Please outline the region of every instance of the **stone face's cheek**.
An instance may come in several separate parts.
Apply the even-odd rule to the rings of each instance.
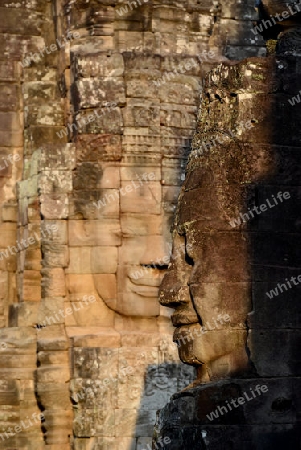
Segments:
[[[160,307],[158,301],[158,289],[163,277],[164,272],[159,270],[162,265],[165,266],[164,258],[169,254],[161,234],[154,234],[162,230],[162,218],[148,215],[144,217],[143,214],[137,215],[129,214],[121,222],[122,230],[124,234],[119,253],[117,276],[118,289],[115,310],[128,316],[133,315],[149,317],[153,317],[159,315]],[[124,172],[122,177],[129,177]]]
[[[173,249],[171,257],[171,261],[167,272],[164,277],[159,290],[159,298],[162,305],[174,307],[176,306],[172,304],[189,303],[190,301],[190,297],[188,285],[189,275],[190,277],[191,268],[185,259],[185,238],[174,231]]]
[[[251,287],[250,283],[243,282],[233,283],[217,283],[208,283],[190,284],[190,289],[192,300],[194,307],[202,321],[202,324],[211,323],[218,328],[229,328],[229,323],[233,326],[240,328],[245,328],[245,324],[246,316],[251,308],[251,298],[250,293]],[[229,316],[229,321],[218,320],[218,317],[226,314]]]
[[[190,283],[195,284],[202,282],[233,282],[246,281],[250,279],[248,263],[248,249],[247,242],[243,235],[239,233],[228,233],[224,232],[206,233],[194,232],[190,230],[191,241],[194,240],[194,247],[196,249],[198,258],[190,278]],[[193,248],[193,258],[196,253]]]

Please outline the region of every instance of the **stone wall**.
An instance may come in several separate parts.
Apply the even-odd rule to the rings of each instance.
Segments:
[[[194,370],[179,363],[176,345],[172,343],[169,311],[157,302],[158,287],[169,262],[171,237],[169,232],[196,122],[204,73],[223,60],[264,55],[263,41],[251,32],[252,20],[256,18],[252,0],[236,5],[232,2],[154,1],[126,5],[115,1],[53,1],[37,0],[17,2],[1,0],[0,33],[2,52],[0,60],[1,156],[21,155],[1,171],[1,300],[2,416],[0,441],[2,448],[65,450],[70,449],[141,449],[151,443],[156,410],[164,406],[172,395],[194,380]],[[10,429],[41,412],[46,416],[42,424],[38,421],[9,437]]]

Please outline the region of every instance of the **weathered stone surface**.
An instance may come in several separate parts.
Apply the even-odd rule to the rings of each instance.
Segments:
[[[19,154],[21,159],[0,170],[0,246],[2,254],[11,246],[31,240],[29,247],[2,258],[0,262],[0,325],[11,339],[7,348],[0,342],[0,363],[7,361],[7,368],[1,368],[3,411],[3,432],[35,412],[44,411],[46,420],[5,441],[5,446],[22,450],[65,450],[70,449],[143,450],[150,444],[156,410],[195,378],[195,369],[181,365],[171,338],[170,312],[157,302],[158,288],[170,260],[170,228],[196,122],[204,74],[228,55],[238,59],[264,54],[263,39],[250,31],[256,16],[252,1],[242,4],[188,1],[134,2],[85,0],[48,2],[0,0],[0,49],[2,57],[0,64],[0,159]],[[249,292],[249,277],[243,277],[244,264],[231,272],[232,285],[211,284],[218,259],[215,250],[208,270],[205,300],[222,295],[223,301],[215,305],[219,315],[230,307],[236,325],[223,324],[220,334],[244,337],[246,332],[243,318],[250,305],[234,308]],[[260,78],[265,69],[244,64],[245,77],[241,81],[239,119],[244,121],[252,107],[250,99],[243,96],[243,88],[249,93],[260,92],[260,107],[252,109],[252,118],[270,118],[266,100],[270,91],[275,88],[271,75]],[[283,153],[277,164],[279,177],[285,185],[298,185],[297,153],[293,173],[287,161],[288,142],[285,136],[281,139]],[[264,131],[269,135],[268,127],[259,125],[245,153],[248,157],[255,152]],[[285,232],[285,220],[271,215],[270,222],[260,222],[256,230],[269,229],[277,219]],[[230,256],[237,265],[247,241],[232,247]],[[294,95],[291,85],[297,78],[283,77],[284,96]],[[213,236],[208,244],[207,255],[229,236],[225,233],[224,239]],[[292,234],[297,232],[297,217],[287,205]],[[298,139],[298,118],[291,113],[290,128]],[[198,291],[206,320],[211,319],[208,304],[202,301],[202,292]],[[218,275],[226,271],[226,243],[225,256],[218,264]],[[233,362],[229,356],[219,367],[229,368]],[[208,214],[213,212],[213,204],[207,196]],[[274,193],[265,186],[260,196]],[[142,178],[146,172],[155,176],[147,181]],[[223,107],[225,126],[228,104]],[[46,226],[57,226],[48,234]],[[32,339],[26,348],[28,332]],[[185,431],[185,441],[189,442],[189,433]],[[261,272],[258,281],[268,276]],[[264,360],[257,362],[266,370]],[[191,212],[197,203],[191,202]]]
[[[252,448],[257,449],[289,445],[293,448],[297,446],[301,436],[299,426],[297,392],[292,386],[299,384],[300,360],[297,350],[300,330],[297,274],[300,269],[300,260],[297,243],[299,230],[294,229],[298,220],[293,211],[297,211],[299,199],[295,191],[294,179],[296,168],[287,158],[282,172],[278,162],[283,158],[283,144],[298,146],[295,129],[296,119],[300,114],[277,87],[264,92],[258,85],[256,72],[260,65],[265,80],[270,74],[276,82],[282,80],[282,74],[277,70],[279,60],[277,55],[261,61],[257,59],[230,65],[223,64],[209,73],[205,82],[198,122],[186,171],[186,178],[180,194],[174,225],[173,260],[160,288],[160,304],[176,308],[171,320],[176,328],[174,335],[182,361],[198,367],[199,383],[174,396],[158,415],[153,442],[154,449],[165,439],[172,440],[169,448],[182,449]],[[281,66],[285,74],[296,71],[294,51],[300,46],[298,29],[280,37]],[[229,312],[229,322],[210,321],[210,317],[220,317]],[[186,250],[185,255],[179,258],[180,247],[184,242]],[[228,135],[227,143],[221,142],[222,134]],[[290,124],[284,132],[285,116]],[[246,66],[249,79],[246,87]],[[282,199],[283,192],[287,192],[286,200]],[[247,132],[246,121],[251,125]]]

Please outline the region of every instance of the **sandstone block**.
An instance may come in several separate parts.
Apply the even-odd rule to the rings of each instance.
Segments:
[[[41,268],[41,260],[42,258],[40,249],[34,249],[29,247],[29,248],[24,251],[24,269],[27,270],[40,270]]]
[[[24,118],[25,126],[45,125],[52,126],[64,126],[65,124],[64,112],[62,102],[51,102],[51,104],[45,105],[37,104],[39,105],[33,105],[25,106],[24,110],[25,114]]]
[[[64,318],[60,311],[64,311],[64,298],[58,298],[52,297],[54,298],[43,298],[38,312],[37,323],[40,324],[44,324],[47,326],[52,325],[50,324],[64,323]],[[38,331],[39,333],[39,328]]]
[[[113,109],[109,109],[104,107],[94,110],[85,110],[80,113],[77,118],[77,125],[79,134],[108,134],[117,135],[122,134],[123,119],[121,113],[121,111],[119,107]]]
[[[94,279],[95,275],[89,274],[82,274],[80,278],[77,274],[66,274],[66,284],[71,300],[79,301],[85,295],[95,295],[95,288]],[[108,277],[110,276],[112,275],[108,275]]]
[[[144,77],[138,81],[136,77],[129,77],[127,84],[127,96],[130,98],[145,98],[149,99],[158,100],[159,93],[159,89],[155,84],[153,79],[146,79],[149,78],[153,78],[155,77]]]
[[[81,79],[76,83],[76,87],[80,100],[80,108],[85,108],[98,107],[102,105],[104,101],[107,102],[115,102],[119,104],[125,104],[125,98],[124,83],[122,78],[114,77],[116,78],[108,77],[110,78],[103,77],[105,78],[91,79]]]
[[[69,368],[63,365],[63,366],[56,365],[55,367],[51,365],[47,366],[43,365],[43,366],[38,368],[37,371],[37,379],[38,383],[59,383],[66,382],[70,379],[70,375]],[[66,394],[68,393],[68,389],[69,388],[65,387]]]
[[[126,213],[139,213],[144,207],[150,214],[160,214],[161,195],[161,186],[159,182],[150,182],[143,184],[143,187],[136,184],[137,188],[135,186],[131,185],[126,182],[121,182],[121,197],[120,202],[121,208],[121,212]]]
[[[19,90],[17,85],[12,84],[10,85],[1,85],[0,88],[0,110],[3,111],[13,111],[19,108]]]
[[[117,269],[117,264],[118,252],[117,248],[113,247],[93,247],[91,250],[91,273],[115,273]]]
[[[38,354],[38,358],[39,362],[43,365],[63,365],[68,366],[69,362],[69,352],[67,351],[51,352],[40,351]],[[48,388],[51,393],[52,389],[56,390],[56,386],[55,384],[51,386],[47,385],[45,385],[40,386],[41,391],[43,388],[46,392],[47,388]]]
[[[196,106],[198,101],[199,82],[200,82],[197,78],[189,77],[184,75],[180,75],[175,78],[175,81],[169,82],[165,84],[159,88],[159,96],[162,102],[165,102],[179,104],[179,99],[181,99],[181,104],[185,105],[189,105]]]
[[[29,301],[11,305],[9,311],[9,327],[29,327],[38,322],[37,321],[38,311],[40,306],[38,302],[32,302]]]
[[[41,297],[41,276],[40,271],[32,270],[25,270],[22,277],[23,287],[23,293],[22,297],[23,301],[40,301]]]
[[[114,40],[112,36],[102,36],[100,39],[99,36],[88,36],[81,44],[75,41],[71,43],[71,49],[76,53],[80,54],[84,54],[88,52],[89,54],[94,53],[98,54],[104,52],[112,50],[115,48],[114,44]]]
[[[67,244],[68,240],[68,231],[67,222],[62,220],[43,220],[41,223],[41,229],[44,233],[43,244],[50,243],[61,245]]]
[[[6,223],[1,224],[0,243],[0,248],[5,248],[9,245],[15,245],[16,243],[16,224],[8,222]]]
[[[161,172],[160,167],[154,165],[154,166],[147,165],[143,166],[139,166],[135,165],[131,166],[127,165],[120,168],[120,176],[122,181],[133,181],[133,186],[135,188],[134,183],[140,187],[141,185],[146,184],[146,185],[151,181],[161,181]]]
[[[143,376],[132,376],[134,375],[128,377],[122,378],[118,385],[118,408],[123,409],[127,408],[128,409],[139,410],[140,406],[140,401],[143,396],[144,390],[144,381]]]
[[[122,232],[125,237],[135,236],[146,236],[150,235],[161,234],[163,230],[163,219],[160,215],[138,214],[122,214],[121,219],[121,226]]]
[[[69,344],[65,332],[64,326],[60,324],[56,325],[52,325],[40,329],[38,333],[34,330],[37,337],[37,345],[38,351],[63,351],[69,349]]]
[[[38,105],[42,102],[51,102],[56,100],[56,92],[57,86],[55,82],[32,82],[28,83],[24,83],[23,87],[24,93],[25,104],[28,105],[36,104]]]
[[[42,247],[42,251],[44,256],[43,261],[43,265],[50,267],[67,267],[69,263],[69,253],[68,246],[55,243],[44,244],[43,242]]]
[[[93,278],[98,295],[103,299],[108,306],[110,306],[112,301],[115,301],[117,295],[116,288],[117,290],[116,281],[116,276],[112,274],[94,274]]]
[[[64,297],[66,294],[65,276],[63,268],[54,268],[50,269],[46,268],[41,269],[42,281],[42,293],[43,297]]]
[[[41,202],[41,211],[43,215],[46,219],[63,219],[68,217],[68,211],[69,199],[67,194],[57,194],[51,193],[53,194],[43,194],[40,196]]]
[[[77,334],[73,333],[72,328],[67,328],[67,333],[72,333],[73,339],[74,347],[84,348],[82,347],[95,347],[120,348],[120,334],[112,327],[95,327],[97,328],[89,327],[84,327],[82,328],[77,328]],[[81,334],[79,334],[78,330],[81,330]]]
[[[53,145],[45,144],[44,141],[41,146],[39,164],[39,171],[50,170],[64,170],[62,171],[73,170],[75,167],[76,162],[75,149],[75,145],[71,143],[63,144],[54,142]]]
[[[98,164],[93,162],[83,162],[78,164],[75,171],[73,173],[73,186],[75,190],[82,190],[84,186],[86,189],[95,189],[98,187],[100,179],[102,175],[102,171]]]
[[[93,302],[88,301],[86,302],[77,301],[65,302],[65,323],[67,327],[83,327],[110,326],[114,326],[114,312],[109,309],[104,301],[100,298],[94,296]],[[86,332],[88,332],[88,328],[86,328]]]
[[[160,126],[160,108],[159,104],[154,104],[151,102],[145,102],[139,101],[135,99],[129,99],[126,106],[123,110],[123,120],[124,126],[129,126],[133,127],[137,126],[141,127],[146,126]]]
[[[62,194],[64,193],[68,193],[72,191],[72,174],[68,171],[60,171],[56,170],[50,171],[45,170],[39,175],[38,180],[38,189],[41,194],[50,194],[58,191]]]
[[[86,78],[95,77],[121,77],[124,72],[124,63],[122,55],[118,53],[115,53],[109,56],[108,56],[101,53],[97,55],[91,55],[87,56],[83,55],[79,55],[76,62],[77,64],[76,68],[78,77]]]
[[[70,246],[74,246],[89,245],[89,246],[102,245],[106,246],[111,245],[120,245],[120,225],[118,220],[112,219],[113,220],[97,221],[86,220],[84,224],[83,221],[68,220],[69,230],[69,242]]]
[[[65,127],[57,126],[50,127],[45,125],[43,126],[30,126],[30,134],[27,128],[24,132],[24,143],[27,148],[32,148],[30,143],[34,142],[33,150],[37,150],[42,147],[46,147],[45,142],[52,142],[55,147],[59,147],[67,143],[67,138],[68,134],[66,131]]]
[[[15,61],[9,60],[11,61],[2,61],[0,64],[0,79],[3,81],[15,81],[19,78],[18,73],[16,61]]]
[[[94,135],[89,135],[87,134],[78,136],[77,157],[79,162],[84,160],[93,161],[119,161],[122,155],[121,136],[118,134],[109,134],[105,131],[100,131],[100,134]]]
[[[182,128],[186,129],[188,128],[195,129],[196,123],[197,106],[179,106],[164,104],[166,105],[160,105],[160,123],[165,126],[170,127]]]
[[[118,167],[117,166],[113,166],[106,164],[102,164],[102,168],[103,172],[101,178],[99,186],[102,189],[119,189],[120,187],[120,172]]]
[[[135,431],[137,426],[138,412],[134,409],[115,409],[115,431],[117,437],[134,437],[136,433]]]
[[[4,204],[2,208],[2,221],[7,222],[17,222],[17,205],[15,204]]]
[[[70,201],[70,216],[74,216],[73,218],[92,220],[107,218],[108,219],[114,219],[119,218],[119,189],[97,189],[99,190],[79,191],[75,191],[72,196],[73,197]]]

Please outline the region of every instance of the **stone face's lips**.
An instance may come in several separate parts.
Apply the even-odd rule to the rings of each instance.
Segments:
[[[133,284],[137,286],[148,286],[155,287],[159,288],[163,278],[163,274],[158,274],[154,273],[154,269],[148,269],[151,271],[148,273],[143,273],[143,268],[142,270],[140,266],[141,276],[137,276],[138,273],[139,275],[139,267],[137,267],[137,270],[132,270],[128,273],[128,277]]]
[[[178,340],[181,337],[183,337],[187,335],[191,336],[191,326],[195,324],[191,324],[189,325],[183,325],[176,328],[173,335],[173,340],[174,342]],[[200,329],[202,330],[202,328],[200,325]]]
[[[163,276],[162,274],[153,276],[153,270],[148,274],[143,273],[143,269],[142,272],[143,274],[140,278],[135,275],[139,272],[133,270],[128,273],[128,278],[130,282],[129,284],[129,288],[132,292],[144,297],[154,298],[158,298],[158,292],[160,284],[162,280]]]
[[[185,315],[181,314],[182,313],[178,314],[176,313],[171,316],[171,319],[174,327],[179,327],[187,325],[191,325],[199,322],[197,321],[199,320],[192,320],[192,317],[191,319]]]
[[[173,326],[177,327],[185,325],[189,325],[197,323],[199,323],[199,320],[196,314],[188,305],[183,305],[185,306],[179,306],[172,315],[171,318],[173,325]]]
[[[157,298],[158,296],[158,287],[149,286],[145,285],[146,286],[141,286],[133,285],[131,288],[132,292],[133,292],[144,297],[153,297]]]
[[[200,360],[194,353],[193,346],[193,341],[196,336],[192,333],[197,330],[197,336],[202,334],[202,330],[203,330],[202,326],[198,323],[196,328],[196,324],[194,324],[178,327],[175,331],[173,336],[173,340],[178,346],[178,350],[179,356],[182,362],[189,364],[196,365],[203,365],[204,361]]]

